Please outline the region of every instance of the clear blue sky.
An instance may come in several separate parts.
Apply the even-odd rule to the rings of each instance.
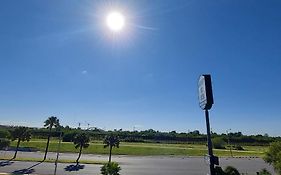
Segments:
[[[132,130],[134,126],[139,130],[152,128],[156,130],[185,132],[197,129],[205,133],[205,121],[203,111],[199,108],[197,94],[197,83],[199,75],[205,73],[212,73],[215,104],[210,112],[211,127],[213,131],[221,133],[230,128],[234,131],[240,131],[246,134],[258,134],[281,135],[281,89],[281,12],[281,1],[231,0],[208,1],[170,0],[117,1],[55,0],[42,1],[32,0],[25,1],[1,0],[0,8],[0,124],[42,126],[45,119],[50,116],[58,116],[62,124],[77,127],[80,121],[85,128],[89,124],[100,128]],[[124,30],[115,35],[105,27],[105,19],[109,9],[118,9],[125,15],[126,23]]]

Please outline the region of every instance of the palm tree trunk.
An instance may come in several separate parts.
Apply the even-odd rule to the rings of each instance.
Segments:
[[[79,160],[81,156],[82,149],[82,145],[80,145],[80,149],[78,157],[76,161],[76,165],[80,164],[79,163]]]
[[[44,162],[46,159],[47,154],[49,145],[51,133],[51,128],[50,126],[48,137],[47,143],[45,151],[45,154],[43,160]]]
[[[15,159],[17,154],[20,142],[20,138],[18,138],[17,146],[15,152],[15,153],[12,159]]]
[[[111,162],[111,158],[112,150],[112,146],[110,146],[109,161],[109,164]]]

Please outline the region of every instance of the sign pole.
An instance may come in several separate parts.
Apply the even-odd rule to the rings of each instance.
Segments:
[[[209,113],[207,109],[205,111],[206,122],[207,132],[207,138],[208,152],[210,160],[210,171],[211,175],[215,175],[214,163],[214,159],[212,147],[211,135],[210,130],[209,114]]]
[[[214,156],[213,154],[211,136],[210,128],[209,115],[209,111],[207,110],[211,109],[214,102],[213,98],[212,85],[211,79],[211,75],[207,74],[203,75],[202,74],[199,78],[198,84],[199,96],[199,104],[202,110],[203,109],[205,112],[206,123],[207,133],[207,139],[208,153],[210,169],[210,175],[214,175],[216,174],[215,169],[215,165],[219,165],[219,161],[218,157]]]

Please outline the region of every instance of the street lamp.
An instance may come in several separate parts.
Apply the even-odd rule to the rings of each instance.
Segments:
[[[230,149],[230,152],[232,158],[233,156],[232,149],[232,145],[230,143],[230,133],[227,131],[231,131],[231,129],[227,129],[229,130],[226,130],[226,132],[228,136],[228,145]]]

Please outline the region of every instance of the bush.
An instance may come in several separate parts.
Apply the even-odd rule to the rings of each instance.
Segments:
[[[142,139],[135,138],[131,137],[129,137],[122,140],[125,142],[132,142],[143,143],[146,142]]]
[[[213,147],[216,149],[225,149],[226,142],[221,138],[217,137],[213,139],[212,138]]]
[[[272,164],[275,170],[278,174],[281,174],[281,142],[275,142],[271,143],[269,148],[268,151],[266,151],[264,159],[266,163]]]
[[[216,173],[214,174],[219,175],[225,175],[225,173],[220,166],[217,166],[216,165],[215,170]]]
[[[64,142],[73,142],[75,137],[77,134],[77,132],[68,132],[64,134],[62,140]]]
[[[239,171],[235,168],[231,166],[227,166],[223,171],[222,168],[218,166],[216,166],[215,169],[216,175],[240,175]]]
[[[0,129],[0,138],[9,138],[10,136],[10,132],[9,134],[8,130]]]
[[[235,145],[234,149],[237,150],[244,150],[244,148],[240,145]]]
[[[120,172],[121,168],[118,163],[114,162],[110,162],[112,163],[107,163],[102,166],[101,169],[101,174],[104,175],[120,175],[119,170]]]
[[[3,149],[9,147],[10,143],[10,140],[9,140],[5,138],[0,138],[0,149]]]
[[[260,175],[271,175],[271,174],[267,169],[263,169],[256,174]]]
[[[240,175],[239,171],[235,168],[231,166],[227,166],[224,171],[226,175]]]

